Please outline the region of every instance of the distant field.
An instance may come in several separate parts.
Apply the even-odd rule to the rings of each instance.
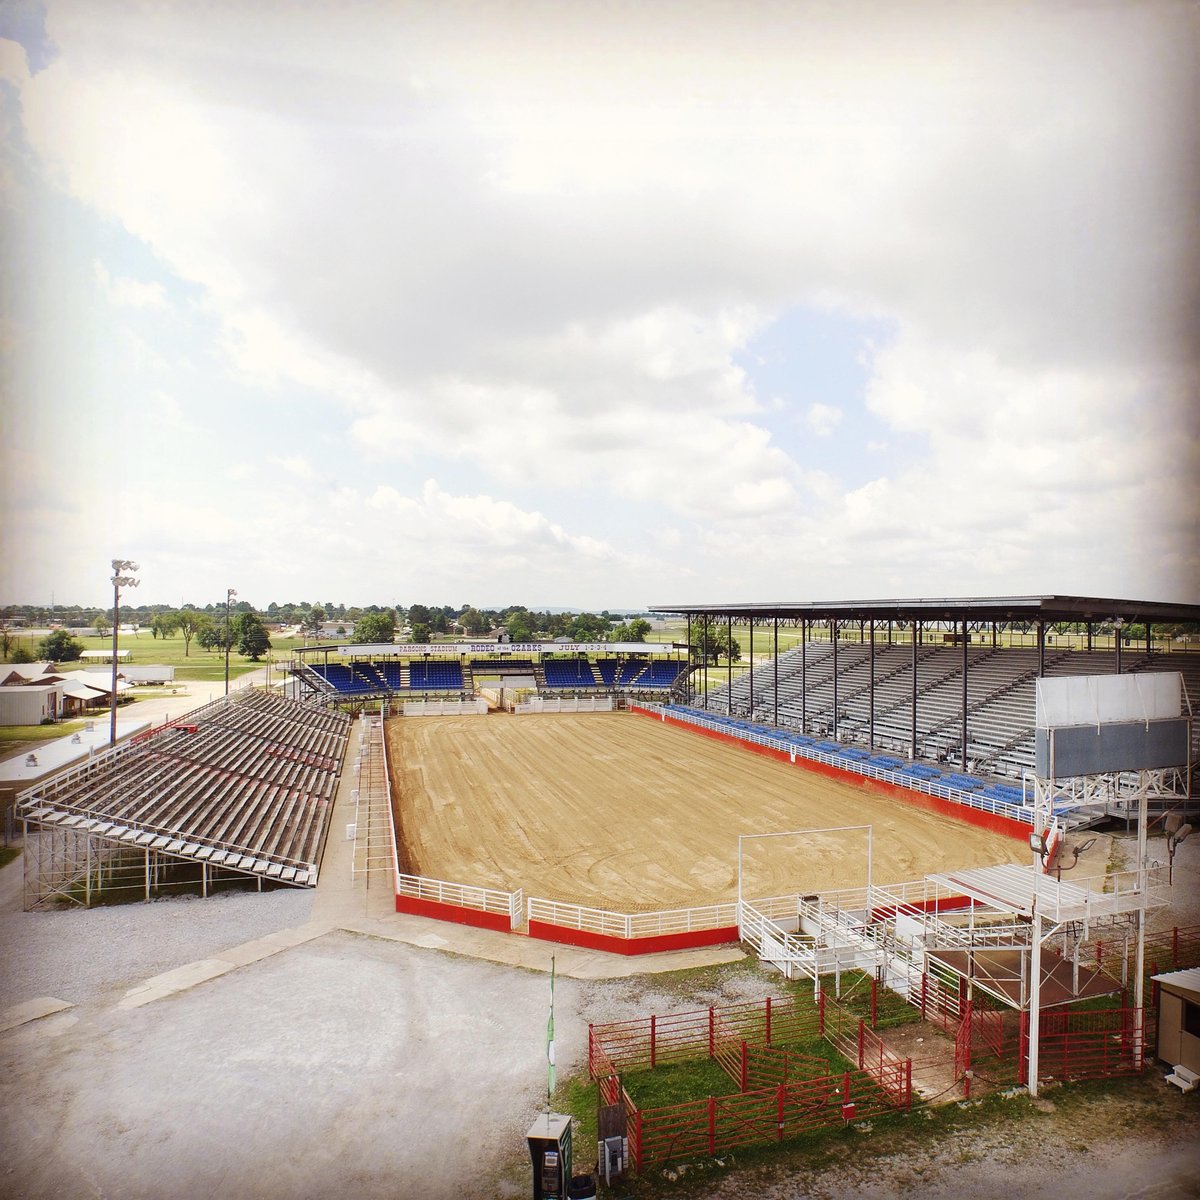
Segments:
[[[176,666],[176,679],[183,681],[215,681],[224,679],[224,652],[202,651],[193,638],[189,654],[185,654],[183,637],[154,638],[147,629],[136,634],[122,634],[119,638],[119,649],[132,651],[130,661],[134,664],[159,664]],[[290,658],[292,648],[299,643],[294,639],[273,639],[270,657],[274,662],[285,662]],[[256,664],[232,651],[230,658],[230,674],[232,679],[265,664],[265,659]],[[90,636],[80,638],[85,650],[111,650],[111,635],[105,638]],[[21,637],[17,643],[36,654],[40,637]]]

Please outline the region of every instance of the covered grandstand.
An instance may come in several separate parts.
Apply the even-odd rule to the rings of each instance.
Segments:
[[[674,700],[703,712],[733,716],[794,733],[851,754],[890,757],[889,766],[946,777],[956,787],[981,788],[1021,780],[1034,766],[1034,681],[1044,676],[1178,671],[1189,697],[1200,695],[1200,606],[1080,597],[1043,596],[780,604],[658,605],[651,612],[683,615],[697,632],[688,679],[674,690]],[[751,669],[735,678],[732,665],[710,667],[709,634],[731,635],[734,626],[748,627]],[[1156,641],[1149,636],[1151,623],[1189,630],[1180,640]],[[1064,623],[1081,631],[1072,639],[1054,632]],[[1193,765],[1200,757],[1196,725],[1192,725]],[[1125,631],[1136,624],[1148,631],[1135,641]],[[780,630],[791,648],[780,651]]]

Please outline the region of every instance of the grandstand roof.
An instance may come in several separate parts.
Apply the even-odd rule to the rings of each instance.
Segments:
[[[752,618],[865,620],[1026,622],[1049,621],[1107,621],[1119,618],[1126,622],[1200,623],[1200,604],[1181,604],[1169,602],[1053,595],[1043,596],[896,599],[714,604],[696,603],[653,605],[648,610],[657,614],[686,614],[747,620]]]

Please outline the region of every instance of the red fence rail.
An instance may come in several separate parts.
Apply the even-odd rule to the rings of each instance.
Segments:
[[[895,1107],[885,1092],[866,1071],[853,1070],[727,1096],[703,1098],[668,1107],[641,1111],[637,1127],[639,1140],[638,1169],[680,1159],[718,1155],[743,1146],[786,1140],[817,1129],[840,1128],[849,1121],[875,1117],[893,1111]]]
[[[672,1014],[661,1014],[589,1027],[589,1068],[593,1078],[608,1070],[622,1072],[714,1056],[718,1033],[757,1046],[800,1041],[821,1034],[821,1016],[806,999],[783,997]],[[603,1050],[603,1065],[597,1068],[597,1050]]]

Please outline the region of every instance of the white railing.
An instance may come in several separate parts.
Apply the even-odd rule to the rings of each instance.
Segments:
[[[433,700],[403,700],[403,716],[458,716],[485,715],[489,709],[485,699],[460,699],[450,700],[441,699]]]
[[[622,913],[597,909],[570,903],[530,897],[527,903],[527,919],[621,939],[633,939],[733,927],[737,925],[737,902],[681,909],[634,913]]]
[[[396,895],[400,897],[433,902],[495,914],[508,916],[511,928],[515,928],[520,924],[523,907],[523,891],[519,889],[511,893],[498,890],[440,880],[396,872]]]
[[[613,699],[611,695],[588,697],[539,697],[518,701],[514,710],[518,715],[536,713],[580,713],[613,711]]]
[[[942,798],[963,806],[1001,816],[1029,825],[1033,824],[1033,810],[1029,807],[978,795],[973,792],[926,780],[840,754],[817,750],[812,746],[800,744],[771,730],[758,726],[749,728],[710,718],[686,708],[670,708],[648,703],[642,706],[645,710],[658,716],[718,732],[730,737],[775,750],[788,755],[793,764],[797,759],[806,759],[912,791]]]

